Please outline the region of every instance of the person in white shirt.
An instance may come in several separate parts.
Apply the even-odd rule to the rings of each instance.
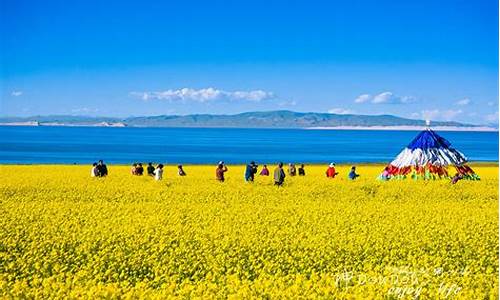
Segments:
[[[160,181],[158,180],[162,180],[163,170],[163,164],[159,164],[155,170],[154,173],[155,180]]]
[[[97,163],[93,163],[93,164],[90,175],[92,176],[90,177],[96,177],[97,175]]]

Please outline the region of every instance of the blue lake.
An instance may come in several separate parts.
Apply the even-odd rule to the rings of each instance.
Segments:
[[[271,163],[279,161],[290,162],[326,163],[332,161],[339,163],[389,162],[417,135],[416,131],[303,130],[299,129],[244,129],[212,128],[117,128],[95,127],[26,127],[0,126],[1,141],[0,146],[0,164],[70,163],[87,164],[102,159],[109,163],[117,163],[130,164],[137,161],[148,162],[199,164],[213,164],[221,160],[231,163],[243,163],[253,160],[263,163]],[[438,132],[472,161],[498,161],[498,132]]]

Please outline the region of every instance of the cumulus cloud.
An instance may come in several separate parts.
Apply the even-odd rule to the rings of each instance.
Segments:
[[[354,101],[356,103],[362,103],[383,104],[404,104],[414,102],[416,99],[412,96],[400,96],[393,93],[389,91],[388,91],[372,96],[368,94],[363,94],[357,97]]]
[[[22,95],[24,93],[21,91],[12,91],[11,94],[11,96],[16,97],[18,97]]]
[[[363,94],[359,96],[353,101],[356,103],[364,103],[370,101],[372,99],[371,95],[367,94]]]
[[[175,90],[171,89],[163,91],[149,92],[131,92],[130,95],[141,99],[145,101],[152,100],[163,100],[171,102],[182,102],[191,101],[203,103],[222,100],[237,101],[244,101],[259,102],[261,101],[275,98],[275,95],[271,92],[261,90],[241,91],[227,91],[209,87],[209,88],[200,89],[184,88]]]
[[[328,110],[328,113],[335,114],[353,114],[354,112],[353,110],[341,108],[333,108]]]
[[[455,120],[458,116],[462,114],[464,112],[461,110],[454,110],[452,109],[448,110],[444,110],[435,109],[431,110],[423,110],[420,115],[422,119],[429,120],[438,120],[451,121]]]
[[[471,100],[469,98],[466,98],[462,99],[456,102],[456,105],[461,106],[465,106],[469,104],[470,104]]]

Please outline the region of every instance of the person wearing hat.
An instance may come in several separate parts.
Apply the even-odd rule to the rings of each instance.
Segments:
[[[216,169],[216,179],[221,182],[224,182],[225,180],[224,173],[228,171],[228,169],[225,165],[223,161],[220,161]]]
[[[336,175],[338,175],[338,172],[336,172],[335,165],[333,162],[331,163],[330,163],[328,168],[326,172],[326,176],[329,178],[335,178]]]
[[[258,167],[254,161],[251,161],[250,164],[247,165],[245,171],[245,181],[249,182],[253,182],[254,181],[254,177],[257,172],[257,169]]]

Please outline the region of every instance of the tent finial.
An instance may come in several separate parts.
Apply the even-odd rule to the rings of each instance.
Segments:
[[[426,122],[426,127],[429,128],[430,126],[431,121],[428,119],[424,122]]]

